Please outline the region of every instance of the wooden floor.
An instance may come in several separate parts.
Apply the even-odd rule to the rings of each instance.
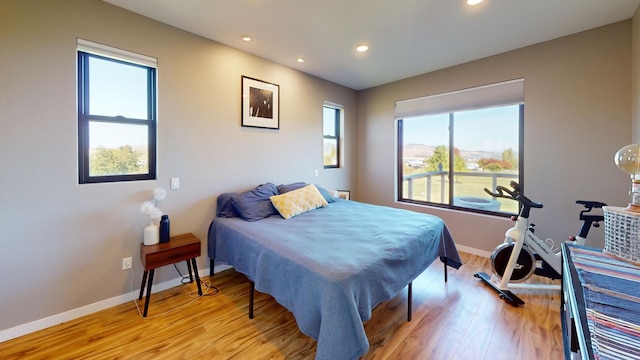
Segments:
[[[268,295],[256,292],[255,319],[248,319],[248,282],[244,276],[230,270],[211,278],[205,277],[218,291],[211,289],[208,296],[192,298],[195,284],[182,285],[153,295],[147,320],[140,317],[133,301],[0,344],[0,359],[314,359],[316,342],[299,332],[292,315]],[[362,359],[492,359],[563,359],[558,293],[549,291],[519,292],[526,303],[523,307],[513,307],[501,300],[491,289],[472,276],[477,272],[491,269],[487,259],[461,252],[464,265],[458,270],[449,269],[449,282],[443,283],[443,266],[438,260],[413,282],[413,321],[406,322],[406,290],[376,308],[365,327],[371,347]]]

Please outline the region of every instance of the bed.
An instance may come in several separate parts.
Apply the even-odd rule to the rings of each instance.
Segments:
[[[316,359],[357,359],[368,351],[369,345],[363,323],[371,317],[372,310],[379,304],[392,298],[401,290],[408,285],[438,258],[446,265],[458,268],[461,264],[454,242],[444,222],[438,217],[404,210],[333,198],[323,188],[301,183],[286,185],[263,184],[255,189],[257,199],[298,192],[301,188],[295,186],[314,187],[326,201],[322,205],[285,219],[279,209],[269,209],[276,201],[249,201],[248,205],[235,200],[245,194],[229,193],[219,195],[217,203],[217,214],[210,225],[208,237],[208,252],[213,270],[213,261],[231,265],[238,271],[246,275],[252,284],[251,299],[254,289],[268,294],[294,314],[299,330],[317,341]],[[265,208],[255,219],[242,212],[243,208],[256,209]]]

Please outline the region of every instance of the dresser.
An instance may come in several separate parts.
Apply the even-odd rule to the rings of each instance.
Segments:
[[[562,245],[563,265],[563,278],[562,285],[561,314],[565,355],[565,359],[631,359],[640,358],[640,267],[606,254],[599,249],[567,243]]]

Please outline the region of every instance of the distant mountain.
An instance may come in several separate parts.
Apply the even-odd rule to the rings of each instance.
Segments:
[[[435,149],[435,146],[426,145],[422,144],[408,144],[404,146],[403,153],[403,157],[406,159],[427,159],[432,156]],[[502,152],[495,152],[472,150],[464,150],[460,149],[460,153],[463,158],[467,160],[477,160],[483,158],[491,158],[502,159]],[[517,157],[517,151],[516,154]]]
[[[436,147],[420,144],[409,144],[404,146],[403,151],[403,158],[427,158],[431,157]]]

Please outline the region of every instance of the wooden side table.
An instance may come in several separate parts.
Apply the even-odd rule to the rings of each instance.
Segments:
[[[197,267],[196,258],[201,255],[201,243],[199,239],[191,233],[171,237],[169,242],[152,245],[147,245],[141,244],[140,254],[144,270],[140,292],[138,301],[142,299],[145,284],[147,288],[143,317],[147,316],[148,309],[155,268],[176,263],[186,259],[189,273],[190,282],[193,282],[192,272],[192,266],[194,273],[199,295],[202,295],[202,291]]]

